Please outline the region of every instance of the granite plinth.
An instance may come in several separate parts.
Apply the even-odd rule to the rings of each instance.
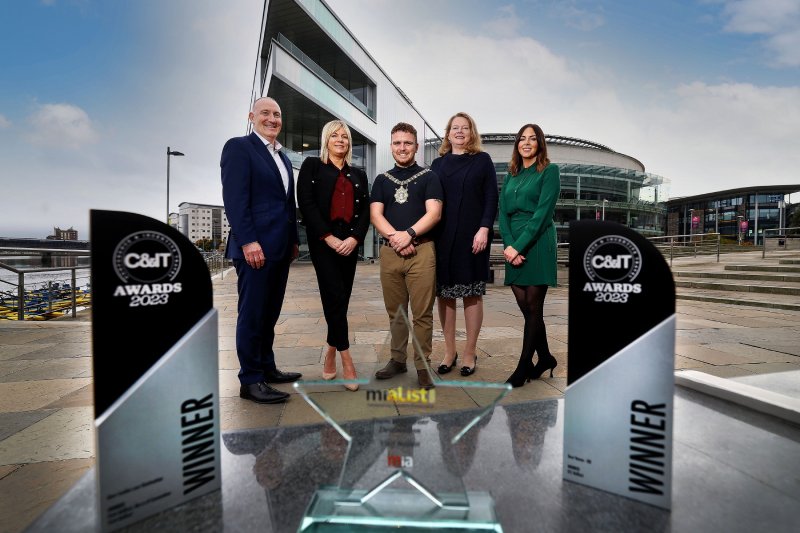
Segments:
[[[349,482],[370,485],[374,462],[384,457],[380,434],[388,427],[419,429],[414,457],[436,457],[437,461],[426,461],[426,468],[434,468],[440,476],[460,476],[467,490],[488,491],[495,500],[497,516],[505,532],[552,531],[651,531],[710,532],[795,531],[800,519],[800,479],[797,466],[800,455],[800,427],[694,391],[676,388],[672,512],[562,480],[563,400],[546,400],[496,407],[491,417],[443,456],[442,451],[449,427],[464,423],[474,412],[466,411],[435,415],[361,421],[347,424],[348,430],[362,437],[356,467],[348,470]],[[222,435],[222,491],[197,499],[132,526],[126,531],[296,531],[317,487],[338,485],[347,444],[329,426],[321,425],[231,432]],[[96,528],[94,473],[93,469],[28,529],[32,531],[88,532]]]

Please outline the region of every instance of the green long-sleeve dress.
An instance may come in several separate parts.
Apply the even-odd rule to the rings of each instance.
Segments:
[[[521,265],[516,267],[506,262],[505,277],[505,285],[518,285],[522,286],[543,285],[556,286],[557,282],[556,270],[557,264],[556,255],[557,241],[553,217],[560,190],[560,175],[558,166],[551,163],[542,172],[538,172],[535,165],[522,170],[517,176],[507,175],[500,195],[499,222],[504,248],[510,245],[527,259]]]

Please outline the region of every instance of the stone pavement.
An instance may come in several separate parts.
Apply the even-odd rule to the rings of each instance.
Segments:
[[[58,498],[93,464],[94,451],[90,331],[89,316],[86,312],[77,319],[20,323],[0,320],[0,528],[0,533],[21,531]],[[677,300],[676,369],[692,369],[723,378],[759,377],[763,387],[780,380],[781,372],[800,369],[800,311]],[[236,277],[230,270],[222,279],[214,279],[214,303],[220,314],[219,345],[221,424],[223,430],[321,422],[320,417],[286,384],[277,387],[294,394],[287,404],[259,405],[238,399],[237,361],[234,348],[236,309]],[[295,263],[291,270],[287,297],[277,331],[276,352],[281,369],[302,371],[306,379],[320,379],[325,329],[312,265]],[[489,286],[485,300],[485,319],[478,346],[478,372],[471,378],[448,374],[459,380],[504,381],[516,365],[522,337],[522,319],[508,287]],[[380,289],[378,264],[359,264],[350,310],[351,349],[360,377],[368,377],[389,357],[385,344],[389,329]],[[563,286],[549,291],[545,308],[550,346],[559,363],[552,378],[545,378],[513,390],[503,403],[561,396],[566,386],[567,324],[567,289]],[[368,417],[362,397],[332,385],[319,393],[347,419]],[[462,389],[441,390],[436,409],[473,408],[481,402]],[[709,258],[676,260],[672,268],[717,268]],[[442,356],[443,340],[435,333],[432,365],[437,366]],[[414,372],[387,381],[389,386],[415,384]],[[409,414],[411,407],[388,405],[385,416]],[[463,314],[457,324],[460,349],[464,340]],[[722,263],[742,260],[742,253],[724,256]]]

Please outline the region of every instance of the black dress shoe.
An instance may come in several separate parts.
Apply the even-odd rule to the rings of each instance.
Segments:
[[[302,373],[290,372],[283,372],[277,369],[270,371],[265,371],[264,373],[265,383],[288,383],[293,382],[297,380],[302,377]]]
[[[440,364],[437,370],[437,373],[441,375],[444,374],[448,373],[453,370],[457,363],[458,357],[458,356],[457,352],[453,361],[449,366],[444,364]]]
[[[471,375],[475,373],[477,365],[477,354],[475,357],[475,361],[472,367],[464,366],[461,367],[460,372],[461,375],[466,377]]]
[[[275,389],[263,382],[240,386],[240,397],[258,403],[266,404],[275,403],[280,403],[286,401],[290,395]]]

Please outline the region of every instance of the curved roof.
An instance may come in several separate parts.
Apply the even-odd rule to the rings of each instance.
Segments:
[[[595,149],[611,153],[617,153],[613,150],[605,145],[578,138],[555,135],[545,135],[545,139],[548,144],[575,146],[586,148]],[[515,138],[516,134],[500,133],[491,133],[487,134],[481,134],[481,140],[484,142],[513,142]]]
[[[753,194],[792,194],[800,192],[800,184],[787,184],[783,185],[761,185],[749,186],[712,192],[689,196],[684,196],[672,198],[667,202],[671,205],[686,203],[696,201],[720,199],[726,197],[732,197]]]
[[[624,157],[640,167],[643,172],[645,168],[644,165],[637,159],[631,156],[616,151],[607,146],[595,142],[573,137],[546,134],[545,137],[548,146],[559,146],[582,149],[593,150],[607,154]],[[512,133],[490,133],[481,135],[482,143],[491,144],[497,144],[504,143],[513,144],[516,135]]]

